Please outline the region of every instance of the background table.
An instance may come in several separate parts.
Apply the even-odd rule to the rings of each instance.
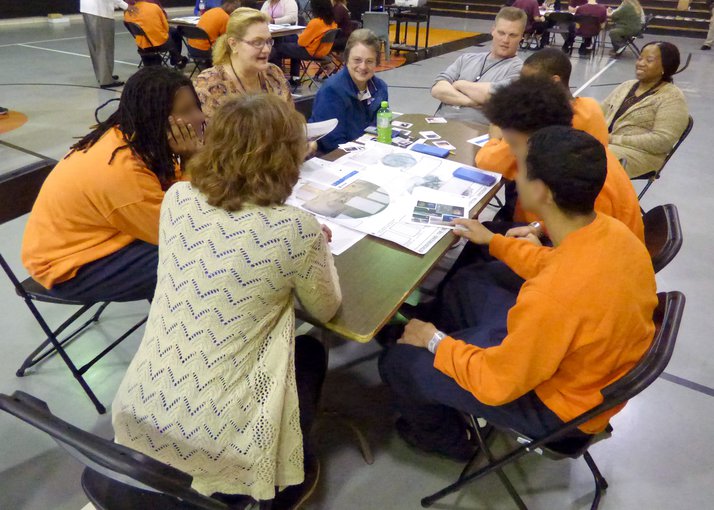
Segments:
[[[393,243],[371,236],[367,236],[341,255],[335,257],[343,298],[342,305],[336,316],[326,324],[320,324],[298,310],[299,317],[311,323],[325,328],[346,338],[360,342],[368,342],[389,320],[407,298],[418,286],[454,242],[455,236],[450,231],[426,255],[419,255]],[[414,136],[418,136],[418,132],[428,130],[435,131],[456,147],[449,159],[472,166],[478,147],[465,141],[488,132],[488,126],[453,121],[443,124],[427,124],[424,119],[428,115],[410,114],[401,116],[397,120],[413,123],[411,129]],[[471,217],[478,215],[501,187],[499,182],[470,212]],[[334,160],[346,153],[338,149],[326,155],[323,159]]]
[[[272,38],[283,37],[290,35],[300,35],[306,27],[298,25],[292,25],[284,28],[270,30]],[[197,26],[199,16],[189,16],[181,18],[175,18],[168,20],[169,25],[174,26]]]

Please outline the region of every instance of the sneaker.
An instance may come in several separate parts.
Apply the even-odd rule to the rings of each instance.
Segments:
[[[706,51],[711,50],[711,46],[706,44],[702,46],[701,49],[702,50]]]
[[[320,462],[316,455],[312,454],[308,454],[305,458],[305,480],[300,484],[287,487],[278,493],[276,495],[272,502],[271,510],[297,510],[301,508],[313,493],[318,483],[320,474]]]
[[[403,418],[399,418],[395,423],[395,427],[399,436],[409,445],[424,452],[436,454],[451,460],[459,462],[468,462],[475,455],[478,450],[469,439],[469,431],[465,426],[463,433],[454,443],[448,445],[430,443],[422,437],[419,437],[419,433]]]

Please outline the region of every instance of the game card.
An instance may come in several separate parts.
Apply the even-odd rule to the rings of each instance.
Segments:
[[[437,140],[441,138],[441,136],[435,132],[431,131],[422,131],[418,134],[422,137],[428,140]]]

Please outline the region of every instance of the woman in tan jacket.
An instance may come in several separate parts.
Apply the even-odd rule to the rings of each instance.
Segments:
[[[680,89],[673,84],[673,76],[677,71],[680,61],[679,51],[673,44],[665,42],[648,43],[643,49],[636,65],[636,80],[627,81],[620,85],[603,101],[602,106],[610,132],[609,149],[619,157],[626,160],[625,168],[630,177],[635,177],[660,168],[669,152],[685,130],[688,123],[689,112],[684,95]]]

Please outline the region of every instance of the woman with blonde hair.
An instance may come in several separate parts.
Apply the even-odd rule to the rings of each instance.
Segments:
[[[642,7],[638,0],[622,0],[621,4],[614,12],[608,7],[608,13],[614,26],[610,31],[610,35],[611,43],[613,48],[610,53],[610,56],[617,57],[621,48],[625,46],[629,38],[635,36],[641,31],[644,18],[644,12]]]
[[[227,100],[216,112],[208,128],[204,147],[189,164],[191,182],[176,183],[166,194],[160,218],[158,280],[144,337],[113,402],[113,423],[116,441],[191,474],[193,489],[234,505],[273,499],[273,509],[295,508],[303,502],[318,482],[319,463],[306,444],[326,370],[326,354],[321,344],[310,337],[295,337],[294,301],[297,297],[304,310],[319,321],[328,321],[342,303],[338,277],[328,245],[328,235],[311,214],[284,204],[297,180],[306,145],[304,123],[300,114],[273,94],[252,94]]]
[[[202,105],[203,112],[209,120],[217,108],[231,96],[262,92],[275,95],[292,104],[292,98],[289,86],[281,70],[268,61],[273,44],[268,25],[269,19],[268,15],[254,9],[246,8],[237,8],[231,15],[227,25],[226,33],[217,40],[213,48],[213,67],[205,70],[199,74],[195,82],[195,88]]]

